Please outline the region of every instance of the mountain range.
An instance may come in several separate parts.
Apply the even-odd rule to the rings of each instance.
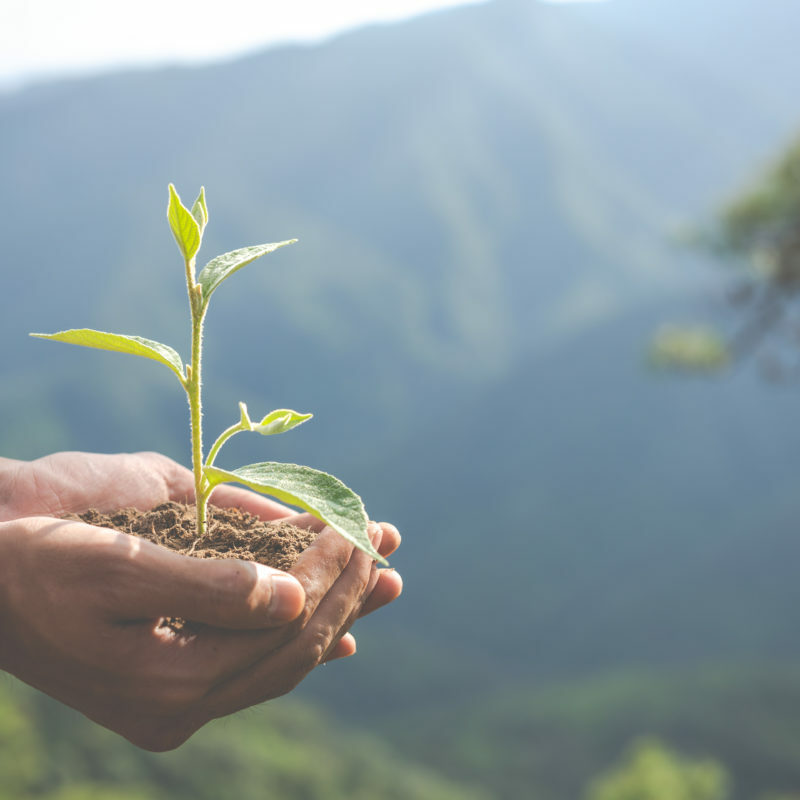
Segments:
[[[189,349],[182,267],[164,218],[169,181],[188,199],[204,183],[211,215],[201,257],[264,241],[301,240],[236,275],[213,300],[206,335],[206,419],[209,432],[228,426],[243,399],[254,414],[280,406],[315,412],[315,421],[265,448],[263,440],[231,444],[231,464],[275,458],[329,469],[362,493],[372,516],[396,520],[406,539],[394,562],[407,580],[404,600],[361,627],[359,662],[312,679],[306,694],[364,725],[378,725],[386,708],[416,716],[432,706],[465,714],[506,685],[527,692],[555,681],[592,679],[616,670],[795,660],[800,652],[791,610],[797,606],[796,479],[800,449],[793,388],[767,386],[745,364],[716,379],[681,379],[651,371],[643,359],[650,334],[664,319],[697,314],[730,322],[733,312],[716,298],[727,280],[722,266],[680,244],[684,230],[703,224],[789,142],[800,123],[793,97],[800,57],[794,41],[800,10],[791,0],[634,1],[557,5],[521,0],[495,0],[394,25],[366,28],[315,46],[279,47],[222,65],[127,72],[39,85],[0,96],[0,240],[2,244],[0,445],[5,456],[29,458],[60,448],[107,451],[156,449],[188,462],[186,401],[156,366],[28,339],[26,333],[84,326],[140,335]],[[375,710],[346,700],[369,690],[384,669],[394,669],[396,687]]]

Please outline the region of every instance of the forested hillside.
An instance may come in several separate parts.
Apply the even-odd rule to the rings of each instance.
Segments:
[[[465,783],[450,782],[402,758],[388,746],[345,728],[304,704],[286,701],[212,725],[178,751],[163,756],[139,750],[115,735],[96,726],[73,711],[6,679],[0,685],[0,798],[7,800],[213,800],[223,797],[252,800],[270,797],[330,800],[386,798],[432,800],[483,800],[489,796]]]
[[[800,130],[795,84],[800,58],[794,39],[800,8],[789,0],[648,0],[560,6],[523,0],[497,0],[396,25],[368,28],[313,47],[282,47],[216,66],[132,72],[45,84],[0,96],[0,240],[2,244],[0,453],[24,459],[62,448],[108,451],[154,449],[188,461],[186,401],[159,366],[29,339],[26,333],[84,326],[135,334],[189,349],[183,269],[165,220],[168,181],[189,198],[204,183],[211,215],[200,260],[239,246],[296,237],[301,241],[244,270],[215,296],[207,324],[206,419],[210,432],[229,426],[244,399],[254,414],[279,406],[314,412],[314,421],[281,440],[232,443],[231,464],[275,457],[329,469],[362,493],[372,516],[397,521],[406,539],[394,561],[407,585],[402,602],[359,627],[359,657],[311,678],[305,694],[350,723],[387,735],[385,715],[400,713],[394,747],[496,797],[529,780],[555,799],[559,778],[526,752],[566,748],[539,714],[548,685],[593,686],[599,675],[713,665],[764,664],[766,691],[781,692],[800,652],[795,620],[800,432],[795,422],[796,389],[765,386],[746,366],[714,380],[680,380],[652,372],[644,362],[647,340],[660,321],[698,310],[725,316],[713,295],[722,271],[706,257],[678,244],[686,229],[705,222]],[[800,757],[796,732],[770,709],[764,717],[784,753],[758,746],[758,726],[740,734],[750,761],[719,744],[722,731],[695,735],[688,721],[656,733],[731,761],[741,799],[758,791],[800,789],[800,778],[785,765]],[[615,759],[626,742],[652,724],[645,714],[608,739],[616,744],[573,764],[570,792]],[[551,700],[553,717],[605,737],[604,721]],[[696,719],[681,683],[666,679],[657,691],[678,718]],[[421,747],[415,732],[430,725],[436,737],[462,731],[446,748]],[[374,703],[378,669],[393,671],[394,690]],[[500,722],[485,715],[506,685],[525,700],[495,706]],[[505,721],[516,731],[495,755],[489,738]],[[753,682],[726,683],[725,704],[749,695]],[[512,782],[498,763],[517,758]]]

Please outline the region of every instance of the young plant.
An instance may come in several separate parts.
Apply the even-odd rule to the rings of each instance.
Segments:
[[[187,394],[190,410],[192,457],[196,503],[197,535],[202,538],[206,533],[208,500],[214,488],[223,482],[236,482],[312,513],[374,559],[386,563],[373,547],[367,533],[367,518],[361,498],[332,475],[300,465],[271,462],[262,462],[230,470],[221,469],[214,464],[222,445],[240,431],[253,431],[267,436],[284,433],[308,420],[312,416],[285,409],[273,410],[257,423],[252,420],[244,403],[239,403],[240,420],[220,434],[204,459],[201,394],[203,325],[211,296],[220,284],[238,270],[257,259],[297,240],[291,240],[242,248],[216,257],[210,261],[196,274],[196,258],[208,220],[208,211],[203,187],[190,210],[185,207],[174,187],[170,183],[167,219],[184,261],[191,316],[191,362],[185,366],[177,352],[169,346],[136,336],[115,334],[87,329],[75,329],[49,334],[32,333],[35,337],[141,356],[161,363],[172,371]]]

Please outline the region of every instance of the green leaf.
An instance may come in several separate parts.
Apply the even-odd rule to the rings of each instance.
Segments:
[[[263,435],[274,435],[286,432],[294,428],[312,418],[313,414],[300,414],[290,409],[278,409],[271,412],[262,419],[260,423],[253,423],[248,414],[246,404],[239,402],[242,426],[247,430],[259,433]]]
[[[220,255],[208,262],[203,268],[198,276],[197,281],[202,287],[203,293],[203,303],[205,307],[214,290],[227,278],[235,272],[253,261],[282,247],[295,243],[298,239],[290,239],[282,242],[258,245],[243,248]]]
[[[336,478],[326,473],[300,465],[269,462],[264,462],[246,466],[230,471],[211,466],[204,469],[205,476],[212,487],[224,482],[237,482],[257,491],[308,511],[320,519],[369,556],[383,563],[387,563],[372,546],[367,531],[368,520],[361,498]]]
[[[30,333],[33,337],[63,342],[88,347],[131,354],[151,359],[167,366],[176,374],[183,385],[184,379],[182,362],[178,353],[169,346],[140,337],[109,333],[88,329],[73,329],[52,334]]]
[[[193,258],[199,249],[201,240],[201,229],[195,217],[183,204],[173,184],[169,184],[169,200],[167,212],[168,221],[179,248],[187,261]]]
[[[725,341],[717,331],[702,325],[663,325],[655,336],[650,346],[650,360],[653,365],[662,368],[706,372],[723,369],[730,363],[731,354]]]
[[[204,187],[201,187],[200,192],[192,207],[191,212],[199,227],[201,238],[207,224],[209,216],[206,203]]]

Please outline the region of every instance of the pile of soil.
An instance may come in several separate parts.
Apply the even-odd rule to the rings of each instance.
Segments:
[[[147,511],[127,508],[105,514],[93,509],[78,515],[69,515],[68,518],[138,536],[182,554],[200,558],[232,558],[257,562],[285,571],[291,568],[299,556],[317,536],[316,532],[302,529],[283,521],[265,522],[253,515],[236,508],[225,509],[209,506],[206,536],[201,539],[196,537],[195,507],[173,502],[167,502]]]

